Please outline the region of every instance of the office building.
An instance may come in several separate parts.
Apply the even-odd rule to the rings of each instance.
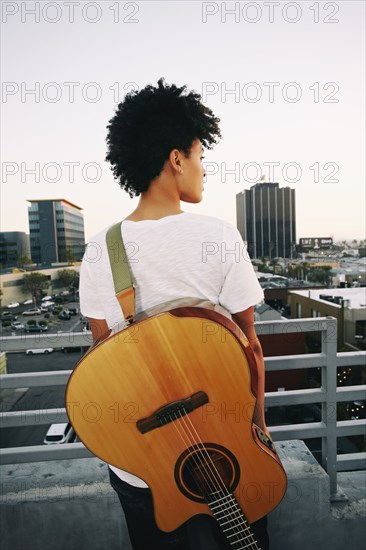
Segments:
[[[70,260],[81,260],[83,255],[85,245],[84,226],[84,222],[83,215],[80,207],[64,199],[56,199],[52,200],[28,200],[32,205],[28,208],[31,254],[33,262],[41,264],[49,264],[63,262]]]
[[[0,232],[0,263],[2,267],[13,267],[18,265],[18,261],[21,256],[28,256],[30,259],[30,246],[29,235],[24,232],[16,231],[9,232]]]
[[[337,340],[341,349],[344,344],[349,344],[355,348],[362,350],[366,349],[366,319],[365,315],[366,297],[366,287],[356,287],[354,288],[341,288],[301,290],[294,290],[290,291],[290,301],[292,318],[301,318],[334,317],[337,321]]]
[[[252,259],[263,258],[271,259],[276,257],[292,258],[296,243],[295,190],[288,187],[280,188],[278,183],[260,182],[251,187],[250,190],[244,190],[236,195],[237,227],[244,241],[247,241],[249,253]]]

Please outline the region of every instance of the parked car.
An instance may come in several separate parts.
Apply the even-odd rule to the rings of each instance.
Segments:
[[[54,302],[44,302],[41,306],[41,312],[46,312],[50,311],[51,308],[55,305]]]
[[[52,300],[52,296],[48,295],[45,296],[41,298],[43,299],[41,301],[43,302]]]
[[[14,308],[19,307],[20,304],[18,302],[14,302],[7,305],[9,306],[6,306],[10,309]]]
[[[70,423],[59,423],[55,424],[52,424],[48,430],[46,435],[44,439],[44,444],[57,444],[66,443],[70,441],[74,437],[75,433]]]
[[[27,301],[26,299],[23,303],[23,305],[31,305],[33,304],[33,300],[29,299]]]
[[[17,316],[10,312],[6,311],[2,313],[0,317],[0,321],[15,321],[17,318]]]
[[[69,320],[71,319],[71,315],[67,312],[65,311],[61,311],[61,312],[58,316],[59,319],[62,320]]]
[[[24,324],[18,321],[13,321],[11,324],[11,328],[14,330],[20,330],[24,329]]]
[[[72,315],[77,315],[79,312],[78,308],[74,307],[69,307],[68,310],[69,314]]]
[[[33,348],[31,349],[27,349],[26,352],[27,355],[40,354],[48,354],[53,352],[53,348]]]
[[[23,312],[23,314],[24,316],[37,315],[41,314],[41,309],[39,308],[32,308]]]
[[[47,326],[31,325],[25,325],[24,330],[29,333],[41,333],[49,331]]]

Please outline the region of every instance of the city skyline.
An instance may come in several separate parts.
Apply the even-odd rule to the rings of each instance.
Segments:
[[[85,9],[90,4],[83,2],[72,12],[61,2],[31,15],[21,2],[17,13],[3,12],[2,62],[3,68],[2,123],[2,231],[28,231],[26,200],[62,197],[84,208],[86,241],[105,227],[127,216],[139,202],[119,189],[104,158],[106,151],[106,127],[116,105],[129,90],[157,82],[159,77],[200,92],[203,100],[221,120],[223,139],[213,150],[204,152],[207,174],[203,202],[196,205],[182,204],[182,210],[220,217],[236,226],[236,195],[264,178],[297,189],[297,237],[331,237],[336,241],[365,239],[364,132],[364,17],[364,2],[279,2],[271,13],[268,2],[232,3],[198,2],[130,2],[128,6],[107,1]]]
[[[364,236],[359,238],[352,236],[351,237],[343,239],[342,238],[336,239],[329,237],[333,244],[339,244],[343,242],[350,244],[355,241],[359,243],[366,242],[366,236]],[[309,237],[309,235],[299,234],[296,225],[296,231],[297,235],[295,241],[297,245],[301,245],[301,241],[309,239],[310,240],[315,240],[324,238],[327,239],[327,235],[318,235]],[[29,236],[29,219],[28,208],[26,216],[27,216],[28,226],[25,231],[17,229],[14,229],[14,231],[5,230],[1,230],[0,233],[23,232]],[[71,202],[65,197],[57,199],[50,198],[46,199],[38,198],[40,199],[28,199],[27,203],[28,202],[51,201],[59,200],[62,201]],[[84,209],[81,205],[80,210],[84,211]],[[85,242],[87,243],[87,238]]]

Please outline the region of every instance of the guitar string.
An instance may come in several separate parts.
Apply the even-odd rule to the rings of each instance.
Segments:
[[[239,515],[241,522],[242,526],[244,518],[244,526],[246,531],[249,531],[249,535],[246,535],[248,541],[251,545],[255,544],[255,550],[259,550],[257,544],[256,540],[248,522],[243,512],[240,508],[236,500],[234,495],[233,495],[228,491],[224,482],[221,478],[214,463],[212,462],[213,466],[220,478],[224,486],[224,490],[226,490],[229,496],[225,498],[231,498],[234,502],[234,506],[235,514]],[[200,437],[192,421],[188,414],[184,420],[185,423],[187,419],[187,422],[192,426],[192,430],[196,433],[197,438],[201,441],[203,449],[205,450],[209,460],[211,461],[211,458],[207,451],[203,443],[200,439]],[[235,510],[235,506],[237,506],[238,510]]]
[[[183,433],[187,438],[187,434],[183,431],[182,434],[178,428],[177,422],[179,425],[179,417],[175,416],[176,424],[173,420],[173,423],[176,429],[185,446],[187,446],[187,442],[182,435]],[[200,488],[203,495],[205,494],[205,489],[201,482],[197,478],[196,480],[197,484]],[[191,455],[195,464],[198,469],[200,465],[197,461],[195,455],[199,453],[195,453]],[[193,478],[194,476],[194,469],[187,464],[187,468],[191,471]],[[192,445],[196,441],[190,441],[188,436],[188,445]],[[209,480],[205,479],[206,486],[210,485]],[[233,544],[237,544],[240,540],[234,541],[232,540]],[[206,463],[201,461],[201,466]],[[232,545],[228,539],[227,537],[228,544]],[[205,478],[204,472],[202,477]],[[212,491],[212,487],[208,489]],[[234,524],[233,528],[237,527]],[[245,548],[249,548],[247,545]],[[240,547],[243,549],[244,550],[244,547]],[[236,536],[236,533],[233,534]],[[203,472],[205,471],[203,468]],[[240,550],[240,548],[236,549]]]
[[[231,517],[227,523],[234,523],[230,527],[231,530],[240,529],[241,532],[233,532],[232,536],[238,537],[245,531],[249,531],[249,534],[245,532],[245,542],[250,544],[244,547],[248,549],[252,548],[255,550],[260,550],[257,545],[249,526],[246,522],[243,515],[241,515],[241,510],[235,509],[235,506],[238,507],[234,497],[227,490],[226,486],[202,441],[200,440],[199,436],[190,419],[189,421],[197,435],[200,443],[197,450],[197,455],[201,455],[201,464],[203,467],[203,472],[208,473],[206,466],[211,470],[211,480],[205,480],[206,484],[210,485],[209,481],[214,482],[214,488],[220,492],[226,494],[225,499],[227,500],[231,498],[231,502],[227,502],[224,504],[220,504],[219,507],[224,508],[224,513],[228,511],[229,515],[225,514],[227,518]],[[180,412],[180,419],[175,415],[176,420],[181,423],[185,424],[186,429],[189,432],[183,432],[188,438],[188,442],[197,444],[197,442],[189,429],[182,414]],[[217,474],[219,479],[216,479],[211,469],[211,465],[212,465]],[[244,539],[240,538],[237,540],[232,540],[233,544],[239,543]],[[208,461],[201,450],[204,449],[207,455]],[[197,467],[197,462],[195,458],[195,453],[192,456]],[[183,441],[184,440],[176,425],[176,428]],[[225,510],[225,506],[229,506],[229,510]],[[220,485],[220,480],[221,482],[221,488]]]
[[[210,468],[211,464],[216,471],[220,479],[216,484],[216,488],[219,488],[219,492],[226,493],[228,494],[224,497],[227,501],[231,498],[231,502],[228,502],[219,505],[218,508],[224,508],[223,512],[219,511],[218,513],[223,513],[228,519],[230,515],[229,523],[235,523],[229,527],[233,532],[231,536],[236,536],[238,540],[232,540],[233,544],[237,544],[244,540],[246,544],[245,549],[253,548],[253,543],[255,546],[254,550],[258,549],[259,550],[250,529],[245,520],[243,521],[244,517],[235,500],[235,497],[228,492],[225,484],[221,477],[206,448],[201,441],[201,445],[198,449],[198,452],[202,455],[203,459],[201,459],[202,463]],[[204,449],[208,458],[208,463],[201,450]],[[237,537],[245,533],[245,539]],[[191,437],[195,443],[196,442],[194,438],[191,433]],[[190,419],[189,420],[192,426],[197,433]],[[183,422],[187,425],[184,418],[182,418]],[[234,530],[239,528],[240,532]],[[223,488],[220,488],[220,481]],[[249,530],[249,534],[244,532]],[[217,480],[213,477],[214,482]],[[201,440],[198,435],[199,442]],[[224,507],[228,508],[226,511]],[[242,545],[241,548],[245,548]],[[212,469],[211,474],[212,476]]]
[[[168,422],[173,422],[173,424],[179,436],[183,442],[184,446],[188,448],[192,444],[189,440],[185,439],[180,431],[178,426],[176,422],[173,421],[176,420],[178,423],[180,419],[175,416],[175,419],[174,419],[169,415],[170,420],[166,420],[166,424],[170,423]],[[190,472],[192,476],[195,480],[201,491],[201,493],[203,496],[205,492],[205,488],[204,486],[199,478],[195,478],[194,473],[194,468],[188,462],[187,467],[187,468]],[[195,454],[191,454],[191,458],[193,458],[193,462],[195,463],[196,468],[200,468],[200,464],[197,462]],[[208,485],[207,480],[205,480],[206,484],[207,485]]]
[[[210,456],[195,427],[188,414],[185,418],[181,418],[186,425],[186,420],[188,421],[196,435],[198,439],[206,453],[208,458],[219,477],[224,487],[223,493],[226,491],[228,496],[226,498],[234,499],[234,511],[235,509],[235,505],[240,508],[234,512],[238,514],[237,518],[242,520],[244,519],[245,530],[249,531],[249,536],[247,533],[246,537],[252,539],[251,541],[247,540],[252,546],[254,543],[254,550],[260,550],[257,545],[257,542],[248,522],[247,521],[244,514],[235,499],[235,496],[231,494],[228,490],[215,465],[212,461]],[[193,438],[194,441],[194,435]]]

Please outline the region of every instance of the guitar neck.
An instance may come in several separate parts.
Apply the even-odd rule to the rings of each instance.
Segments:
[[[206,497],[207,503],[229,544],[235,550],[260,550],[257,541],[249,524],[234,495],[228,491],[222,490],[210,494]]]

